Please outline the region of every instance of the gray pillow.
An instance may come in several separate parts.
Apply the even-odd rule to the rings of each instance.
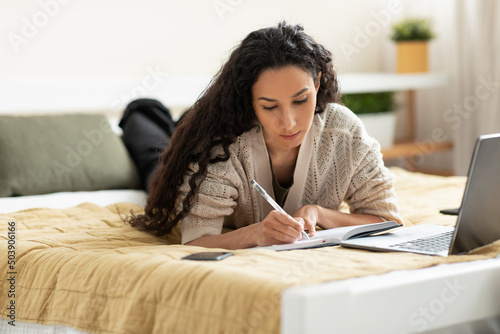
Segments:
[[[63,191],[81,191],[124,188],[131,189],[140,187],[140,181],[136,168],[127,151],[120,137],[113,132],[107,118],[103,115],[81,114],[34,116],[0,116],[0,197],[39,194]]]

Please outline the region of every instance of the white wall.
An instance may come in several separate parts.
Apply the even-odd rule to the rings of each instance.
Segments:
[[[394,45],[389,39],[390,23],[406,15],[415,12],[421,15],[432,11],[431,1],[418,5],[421,1],[401,0],[278,0],[274,1],[256,0],[189,0],[183,1],[161,0],[28,0],[18,1],[0,0],[0,112],[32,112],[36,107],[40,113],[56,110],[83,111],[105,109],[121,110],[130,100],[141,96],[144,91],[151,96],[159,95],[175,114],[185,109],[184,101],[194,101],[205,85],[206,79],[214,75],[233,47],[250,32],[263,27],[276,25],[280,20],[302,24],[308,33],[333,52],[335,67],[339,73],[394,71]],[[189,79],[179,86],[177,77],[200,76],[204,78],[193,85]],[[419,137],[426,134],[425,126],[419,132]],[[152,72],[160,79],[155,81],[151,79]],[[89,89],[89,83],[101,82]],[[404,135],[402,126],[398,135]],[[85,93],[78,92],[82,86]]]
[[[363,38],[361,31],[370,28],[370,23],[376,23],[377,13],[388,10],[388,0],[312,0],[308,1],[292,0],[267,1],[261,0],[193,0],[185,1],[145,0],[141,1],[125,0],[36,0],[14,1],[0,0],[0,70],[1,80],[41,78],[138,77],[145,75],[147,68],[157,68],[170,75],[213,75],[233,47],[252,30],[275,24],[283,18],[292,23],[301,23],[309,33],[333,52],[337,68],[342,72],[379,71],[385,69],[383,46],[387,38],[386,23],[379,24],[380,31],[373,30],[368,38]]]
[[[276,25],[280,20],[302,24],[308,32],[333,53],[335,67],[339,73],[394,71],[394,44],[389,40],[390,24],[405,15],[431,15],[435,4],[431,1],[391,0],[278,0],[274,1],[256,0],[191,0],[183,1],[161,0],[105,0],[32,0],[16,1],[0,0],[0,112],[19,112],[41,107],[38,100],[55,101],[42,111],[75,109],[77,103],[81,110],[97,109],[101,106],[122,110],[123,106],[144,91],[144,82],[153,72],[160,77],[161,85],[153,80],[148,81],[147,94],[154,96],[155,90],[162,90],[162,96],[171,96],[163,100],[176,113],[183,111],[182,101],[195,100],[197,93],[184,97],[178,97],[194,85],[188,80],[183,87],[175,81],[165,84],[171,78],[190,76],[211,77],[219,68],[234,46],[250,32],[263,27]],[[81,87],[81,80],[104,81],[103,87],[117,86],[105,94],[97,94],[104,89],[96,86],[94,90],[87,90],[86,95],[75,93],[75,87]],[[418,138],[425,138],[435,125],[419,123]],[[14,82],[28,83],[28,94],[17,87],[12,88]],[[432,69],[436,70],[436,52],[431,53]],[[205,81],[201,80],[194,90],[201,91]],[[400,127],[398,134],[404,136],[404,127]],[[176,107],[174,99],[181,101]],[[57,82],[48,88],[50,82]],[[36,88],[42,83],[42,90]]]

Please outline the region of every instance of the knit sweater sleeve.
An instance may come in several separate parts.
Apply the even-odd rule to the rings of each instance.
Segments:
[[[385,220],[395,220],[402,224],[397,205],[397,197],[394,191],[393,184],[393,177],[389,170],[385,167],[380,150],[380,146],[378,142],[367,134],[362,123],[358,118],[354,116],[352,128],[352,142],[350,155],[352,156],[351,175],[351,180],[346,192],[344,201],[349,205],[351,213],[374,215],[380,217]]]
[[[218,235],[222,233],[224,218],[232,214],[237,204],[238,192],[238,186],[241,181],[234,169],[234,159],[230,158],[228,161],[211,164],[208,166],[206,178],[199,184],[197,193],[193,201],[192,207],[188,215],[183,219],[181,224],[182,242],[184,244],[203,236],[210,235]],[[184,177],[184,181],[180,188],[181,199],[185,197],[190,188],[188,183],[191,177],[198,169],[197,164],[192,163]]]

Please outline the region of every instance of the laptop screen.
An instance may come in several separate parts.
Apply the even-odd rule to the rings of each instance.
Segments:
[[[500,134],[487,135],[480,136],[477,141],[469,169],[467,182],[458,217],[452,246],[451,254],[458,254],[467,252],[478,247],[482,246],[500,239]]]

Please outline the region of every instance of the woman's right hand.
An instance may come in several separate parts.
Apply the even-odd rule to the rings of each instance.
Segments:
[[[267,246],[271,245],[292,243],[301,239],[301,233],[303,230],[304,224],[302,219],[295,219],[285,213],[275,210],[273,210],[267,215],[265,219],[260,222],[253,225],[252,233],[255,233],[256,242],[258,246]]]
[[[291,243],[301,239],[301,235],[304,225],[304,220],[301,218],[294,218],[287,214],[274,210],[269,213],[265,219],[260,222],[256,223],[225,233],[218,235],[208,235],[200,237],[187,243],[189,245],[214,248],[237,249]]]

